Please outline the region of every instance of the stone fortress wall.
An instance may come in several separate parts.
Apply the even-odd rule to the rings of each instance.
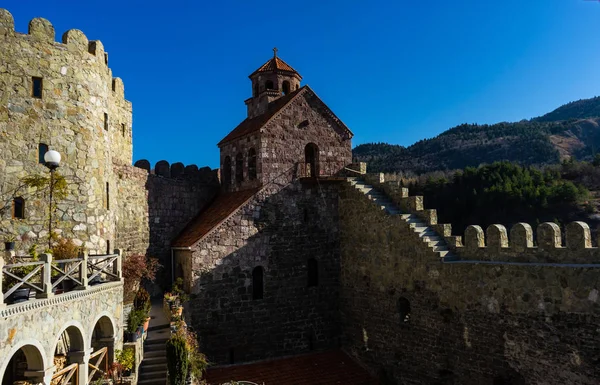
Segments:
[[[395,182],[385,182],[376,175],[366,178],[388,193],[407,212],[416,213],[453,244],[452,251],[461,258],[446,261],[433,252],[400,216],[389,216],[353,188],[345,187],[340,198],[341,290],[340,313],[343,346],[375,372],[394,383],[435,384],[596,384],[600,375],[597,364],[600,359],[597,330],[600,326],[599,282],[600,268],[599,248],[591,248],[589,230],[584,223],[574,222],[566,227],[566,247],[562,247],[559,227],[548,222],[537,228],[537,247],[532,243],[533,233],[530,225],[518,224],[511,229],[509,242],[504,226],[493,225],[488,228],[486,246],[483,229],[471,225],[466,232],[463,247],[461,237],[451,236],[449,225],[439,225],[434,210],[424,210],[421,197],[412,197]]]
[[[142,159],[135,162],[136,174],[140,175],[138,182],[126,181],[126,183],[135,183],[137,187],[129,192],[138,191],[142,187],[146,190],[145,196],[137,195],[131,198],[133,204],[126,206],[134,209],[129,211],[128,218],[124,223],[132,230],[127,233],[132,234],[136,244],[148,246],[143,252],[158,258],[163,266],[161,277],[161,283],[169,284],[171,279],[171,241],[182,231],[185,226],[203,208],[212,201],[220,188],[218,170],[212,170],[208,167],[199,168],[195,165],[189,165],[185,166],[179,162],[170,165],[166,160],[161,160],[152,168],[147,160]]]
[[[48,199],[45,193],[36,193],[23,187],[20,178],[35,175],[48,175],[48,170],[39,161],[39,145],[44,144],[62,154],[62,162],[58,171],[66,178],[69,185],[69,196],[59,203],[55,214],[58,230],[91,250],[104,251],[107,247],[107,242],[115,239],[116,210],[112,207],[117,181],[113,172],[113,164],[131,164],[132,150],[132,104],[124,99],[124,86],[120,78],[114,78],[108,64],[108,57],[100,41],[91,41],[79,30],[69,30],[63,34],[61,42],[55,42],[55,30],[50,22],[41,18],[30,20],[28,34],[16,32],[12,15],[8,11],[0,9],[0,128],[0,183],[2,194],[0,228],[21,238],[19,245],[25,248],[31,243],[47,243]],[[13,219],[12,201],[16,196],[25,199],[24,219]],[[41,95],[33,84],[41,78]]]
[[[40,161],[39,145],[44,144],[62,154],[62,161],[58,172],[65,177],[69,186],[68,198],[58,202],[53,223],[56,232],[95,252],[101,252],[118,247],[126,253],[145,253],[159,257],[164,267],[169,267],[170,242],[190,219],[212,199],[219,187],[217,171],[192,165],[185,167],[180,163],[158,162],[152,171],[148,162],[142,159],[132,166],[132,104],[124,98],[124,85],[120,78],[113,78],[101,41],[90,41],[80,30],[70,30],[64,33],[61,42],[56,42],[54,28],[50,22],[41,18],[30,20],[28,34],[15,32],[13,16],[6,10],[0,9],[0,151],[0,228],[4,236],[11,234],[17,236],[18,254],[25,254],[30,245],[37,243],[42,251],[48,241],[48,191],[37,192],[22,186],[21,178],[34,175],[48,176],[48,170]],[[13,218],[13,199],[19,197],[25,200],[24,218]],[[42,78],[41,95],[34,93],[34,78]]]

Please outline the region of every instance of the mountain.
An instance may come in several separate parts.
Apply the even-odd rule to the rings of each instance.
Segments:
[[[586,159],[592,157],[600,147],[600,97],[567,103],[549,113],[537,118],[512,123],[504,122],[491,125],[463,124],[448,130],[433,138],[422,140],[408,147],[381,143],[369,143],[360,145],[354,148],[353,155],[356,160],[367,162],[369,172],[411,172],[419,174],[432,171],[460,169],[496,161],[509,161],[528,166],[558,163],[563,159],[574,157],[578,159]]]

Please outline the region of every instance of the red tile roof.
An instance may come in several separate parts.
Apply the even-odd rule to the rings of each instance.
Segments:
[[[210,369],[207,372],[205,378],[209,385],[217,385],[232,381],[248,381],[268,385],[333,385],[337,384],[350,385],[379,385],[378,381],[342,351],[334,350],[254,363]]]
[[[266,112],[253,118],[247,118],[243,121],[225,137],[218,143],[218,146],[232,140],[260,130],[268,121],[297,95],[307,87],[303,85],[303,87],[277,99],[270,103]]]
[[[292,72],[296,74],[301,78],[300,74],[285,62],[278,57],[273,57],[266,62],[250,75],[250,78],[257,73],[263,72],[282,71],[288,72]]]
[[[259,189],[251,189],[249,190],[219,194],[216,199],[198,214],[184,229],[175,239],[172,243],[172,247],[190,247],[206,235],[213,229],[224,221],[235,211],[253,196]]]

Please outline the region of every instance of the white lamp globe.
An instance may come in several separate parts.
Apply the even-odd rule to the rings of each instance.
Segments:
[[[54,150],[50,150],[46,152],[44,156],[44,160],[47,166],[48,167],[52,169],[58,167],[60,163],[61,159],[61,157],[60,153]]]

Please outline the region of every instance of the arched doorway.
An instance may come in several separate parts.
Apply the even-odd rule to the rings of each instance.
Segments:
[[[24,345],[13,354],[2,375],[2,385],[12,385],[17,381],[28,381],[34,383],[42,381],[43,374],[37,377],[32,377],[30,373],[40,372],[41,374],[44,370],[44,362],[43,357],[40,351],[36,346],[30,345]]]
[[[58,339],[55,345],[54,358],[53,362],[55,369],[52,379],[52,383],[70,384],[74,385],[78,384],[79,379],[77,375],[77,370],[82,366],[88,365],[84,362],[85,348],[84,339],[81,330],[75,326],[68,326],[59,334]]]
[[[305,157],[306,177],[317,177],[319,174],[319,158],[318,160],[319,155],[318,146],[313,143],[308,143],[305,148]]]
[[[114,361],[114,352],[115,336],[113,323],[108,316],[102,316],[97,321],[92,332],[91,343],[92,352],[90,356],[90,363],[101,370],[105,372]],[[89,375],[93,380],[101,377],[102,373],[97,370],[90,369]]]

